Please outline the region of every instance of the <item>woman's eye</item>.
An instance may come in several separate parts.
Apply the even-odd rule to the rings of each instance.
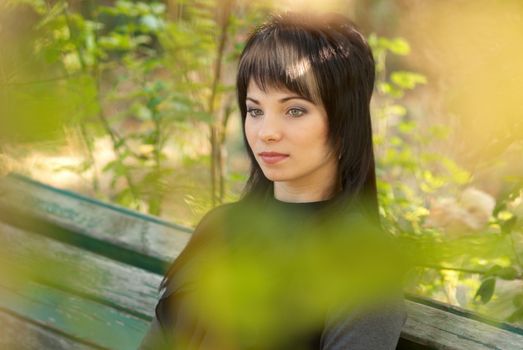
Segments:
[[[305,112],[305,111],[301,109],[297,108],[291,108],[290,110],[289,108],[288,114],[293,117],[299,117],[306,113]]]
[[[252,108],[251,108],[247,110],[247,113],[251,115],[251,116],[255,118],[263,113],[262,112],[260,109]]]

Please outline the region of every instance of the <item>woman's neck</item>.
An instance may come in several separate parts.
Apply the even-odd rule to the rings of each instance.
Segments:
[[[316,202],[325,201],[330,199],[334,197],[337,193],[341,191],[341,186],[339,182],[324,189],[318,188],[314,189],[300,188],[293,188],[282,182],[274,182],[274,188],[273,195],[275,199],[282,202],[299,203]]]

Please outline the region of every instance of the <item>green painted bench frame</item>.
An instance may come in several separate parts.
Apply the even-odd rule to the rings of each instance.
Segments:
[[[0,273],[9,273],[9,277],[0,279],[0,349],[133,349],[138,346],[151,321],[158,296],[157,287],[169,262],[182,251],[190,236],[192,229],[66,191],[51,187],[16,174],[0,179]],[[408,294],[407,303],[409,317],[402,333],[398,349],[523,349],[523,330],[508,324],[499,324],[491,320],[461,309]]]

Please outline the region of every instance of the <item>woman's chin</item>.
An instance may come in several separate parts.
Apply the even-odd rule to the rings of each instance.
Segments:
[[[264,172],[265,177],[269,180],[273,182],[277,182],[286,181],[288,180],[288,177],[278,173],[274,171],[266,171],[268,172]]]

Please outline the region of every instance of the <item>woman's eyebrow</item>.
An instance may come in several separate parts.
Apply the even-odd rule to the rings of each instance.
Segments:
[[[313,103],[310,99],[306,98],[307,97],[299,96],[296,95],[294,96],[285,97],[279,100],[281,103],[285,102],[289,100],[296,99],[300,99],[308,102]]]
[[[311,103],[313,103],[312,101],[304,97],[295,95],[297,96],[291,96],[285,97],[279,100],[280,103],[286,102],[286,101],[294,99],[299,99],[307,101]],[[246,99],[251,101],[257,104],[260,104],[258,100],[255,99],[250,97],[246,97]]]

